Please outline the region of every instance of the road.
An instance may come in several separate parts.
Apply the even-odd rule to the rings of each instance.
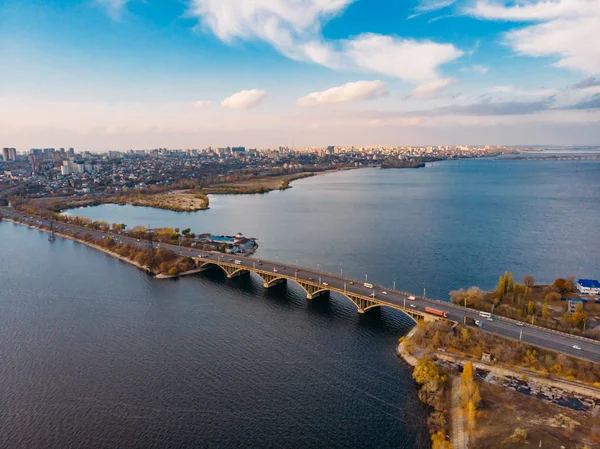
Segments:
[[[411,308],[423,312],[426,306],[446,312],[448,319],[462,323],[466,315],[483,323],[481,329],[500,336],[518,340],[540,347],[600,363],[600,342],[546,329],[495,315],[491,320],[481,317],[478,311],[464,308],[450,303],[417,296],[410,300],[410,293],[387,289],[378,285],[368,288],[361,281],[344,278],[317,270],[303,267],[297,267],[272,261],[261,260],[252,257],[236,256],[161,243],[160,246],[179,254],[196,257],[201,256],[208,260],[221,261],[232,263],[236,260],[240,261],[239,267],[259,269],[287,276],[314,282],[368,297],[375,293],[375,297],[379,300]],[[91,234],[95,238],[99,239],[110,236],[135,246],[147,246],[148,241],[104,232],[62,223],[54,223],[60,232],[79,233],[83,232]],[[6,217],[22,220],[26,217],[8,208],[0,208],[0,212]],[[49,221],[30,219],[29,223],[49,226]]]

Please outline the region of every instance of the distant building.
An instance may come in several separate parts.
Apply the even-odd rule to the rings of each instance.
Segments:
[[[579,299],[568,298],[568,309],[569,313],[573,314],[574,313],[577,311],[577,307],[580,303],[583,306],[584,301],[583,301]]]
[[[82,163],[77,163],[66,159],[61,167],[61,173],[63,176],[70,175],[76,173],[84,173],[85,169],[85,165]],[[87,165],[90,170],[87,171],[91,171],[91,165]]]
[[[576,286],[578,291],[583,294],[593,294],[595,295],[600,294],[600,283],[598,280],[586,279],[578,279]]]
[[[15,161],[16,159],[16,149],[14,148],[3,148],[2,152],[3,160],[6,161]]]
[[[232,153],[245,153],[245,147],[232,147],[231,150]]]

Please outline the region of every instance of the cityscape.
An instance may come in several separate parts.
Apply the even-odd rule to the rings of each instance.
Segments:
[[[24,189],[38,197],[58,196],[68,194],[113,193],[165,183],[175,183],[182,180],[210,181],[217,182],[233,174],[264,176],[272,174],[312,172],[347,167],[362,167],[376,165],[392,161],[399,162],[411,160],[426,161],[435,161],[451,159],[489,157],[507,154],[519,154],[532,150],[517,148],[493,146],[474,147],[470,146],[410,147],[345,147],[303,148],[293,149],[284,147],[251,149],[237,147],[173,150],[164,148],[147,150],[111,151],[105,153],[85,151],[77,152],[72,148],[56,148],[33,149],[17,153],[16,148],[3,148],[0,178],[1,189]]]
[[[600,447],[600,168],[600,47],[592,43],[600,24],[600,0],[185,0],[178,2],[123,0],[6,0],[0,4],[0,47],[5,69],[0,72],[0,378],[0,447],[8,449],[61,448],[184,448],[587,449]]]

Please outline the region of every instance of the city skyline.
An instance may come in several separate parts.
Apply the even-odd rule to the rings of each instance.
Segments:
[[[75,147],[95,151],[166,147],[195,148],[241,143],[249,147],[349,145],[557,145],[600,144],[600,50],[587,42],[600,24],[600,0],[506,2],[486,0],[427,0],[404,2],[353,0],[320,0],[236,1],[194,0],[178,3],[129,0],[51,1],[34,4],[20,0],[9,0],[0,7],[2,59],[12,68],[0,74],[0,138],[3,147]]]

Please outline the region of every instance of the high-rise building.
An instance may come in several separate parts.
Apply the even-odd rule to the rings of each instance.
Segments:
[[[16,160],[16,149],[14,148],[3,148],[2,152],[2,156],[4,161],[12,161]]]

